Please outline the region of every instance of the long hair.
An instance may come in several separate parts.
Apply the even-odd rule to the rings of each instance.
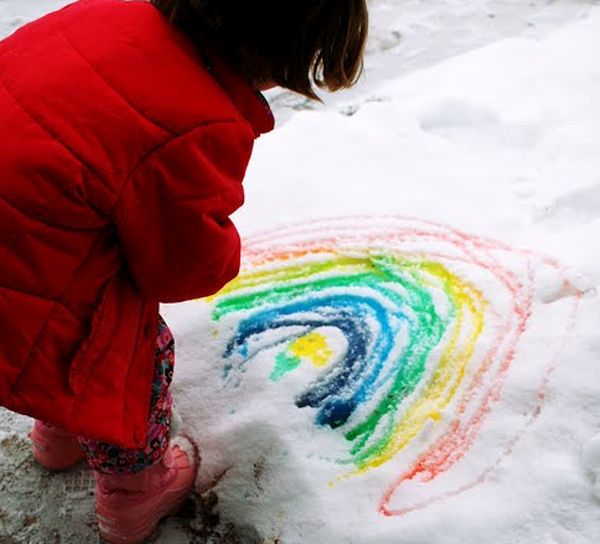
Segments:
[[[226,54],[229,60],[248,81],[256,85],[271,82],[316,100],[315,86],[332,91],[353,86],[362,73],[364,49],[368,30],[368,14],[366,0],[151,0],[153,4],[194,41],[210,40]]]

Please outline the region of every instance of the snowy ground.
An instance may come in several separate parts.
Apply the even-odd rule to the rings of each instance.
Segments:
[[[597,372],[600,264],[593,247],[600,234],[600,64],[600,7],[581,1],[373,0],[373,27],[364,81],[354,90],[329,98],[324,106],[311,106],[286,92],[269,94],[281,127],[259,141],[246,183],[248,204],[235,218],[248,244],[241,280],[214,301],[165,307],[164,312],[178,339],[178,366],[174,392],[186,427],[200,442],[205,460],[198,489],[216,491],[190,503],[180,517],[164,524],[155,542],[232,542],[426,544],[593,544],[600,533],[600,438],[600,382]],[[66,475],[48,475],[32,464],[26,439],[28,419],[0,411],[0,543],[95,542],[90,474],[83,466]],[[424,374],[412,393],[352,454],[349,436],[359,423],[371,417],[396,376],[392,357],[414,338],[402,327],[404,307],[395,308],[395,299],[409,300],[407,287],[361,283],[364,273],[393,262],[396,273],[432,303],[440,317],[454,326],[431,351]],[[397,340],[389,355],[374,339],[368,359],[373,382],[347,388],[356,402],[350,418],[336,429],[313,423],[324,404],[298,409],[299,398],[321,376],[315,395],[325,389],[323,363],[336,371],[359,334],[342,334],[331,316],[343,304],[367,315],[378,304],[384,309],[358,322],[367,338],[382,338],[389,325]],[[0,35],[5,35],[26,21],[66,2],[39,0],[0,0]],[[265,323],[272,306],[286,311],[296,304],[295,326],[275,329],[272,315],[263,335],[244,338],[244,323]],[[324,401],[348,406],[348,391],[331,391]],[[277,299],[270,296],[300,283],[309,285]],[[244,294],[256,294],[252,308],[243,308]],[[311,272],[333,260],[336,267]],[[428,340],[416,336],[421,351]],[[423,311],[411,308],[409,318]]]

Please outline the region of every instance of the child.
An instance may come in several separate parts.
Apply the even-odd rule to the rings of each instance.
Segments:
[[[243,203],[242,181],[255,138],[273,128],[272,113],[257,91],[277,85],[316,99],[313,84],[333,91],[353,85],[361,70],[367,23],[366,0],[82,0],[26,26],[0,43],[0,323],[0,405],[37,418],[31,435],[35,459],[51,470],[66,469],[85,456],[94,471],[98,520],[103,538],[114,543],[140,542],[152,533],[160,518],[175,510],[192,488],[198,462],[190,443],[180,437],[170,440],[171,400],[168,388],[173,373],[173,338],[159,315],[159,302],[176,302],[213,294],[239,272],[240,239],[228,216]]]

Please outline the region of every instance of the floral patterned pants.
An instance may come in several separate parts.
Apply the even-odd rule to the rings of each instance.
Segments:
[[[169,389],[173,374],[174,358],[174,339],[169,329],[163,319],[159,316],[159,321],[155,360],[154,379],[152,387],[149,427],[146,445],[143,449],[124,449],[111,444],[85,439],[80,439],[80,444],[86,455],[88,463],[92,469],[107,474],[131,474],[139,472],[152,465],[163,456],[169,446],[172,409],[172,398]]]

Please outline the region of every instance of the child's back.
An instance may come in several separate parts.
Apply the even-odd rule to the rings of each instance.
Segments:
[[[150,3],[98,0],[78,3],[25,27],[0,44],[0,125],[5,138],[0,146],[0,249],[3,265],[0,269],[0,373],[0,402],[12,409],[45,419],[69,431],[133,447],[145,440],[148,399],[158,312],[158,301],[183,300],[212,293],[237,274],[240,240],[227,218],[243,201],[241,182],[255,135],[272,127],[271,115],[247,85],[230,72],[217,73],[223,88],[200,66],[197,53]]]
[[[0,364],[0,405],[37,418],[31,435],[35,458],[48,469],[65,469],[85,456],[96,477],[97,509],[102,537],[121,544],[139,542],[189,493],[194,481],[198,457],[170,440],[171,400],[169,389],[174,363],[174,340],[158,312],[160,302],[174,302],[213,294],[238,273],[241,241],[229,215],[243,203],[242,182],[255,137],[274,128],[271,112],[257,91],[276,84],[315,98],[313,84],[334,90],[352,85],[360,72],[366,29],[366,0],[288,0],[283,11],[278,0],[83,0],[21,29],[0,44]]]

